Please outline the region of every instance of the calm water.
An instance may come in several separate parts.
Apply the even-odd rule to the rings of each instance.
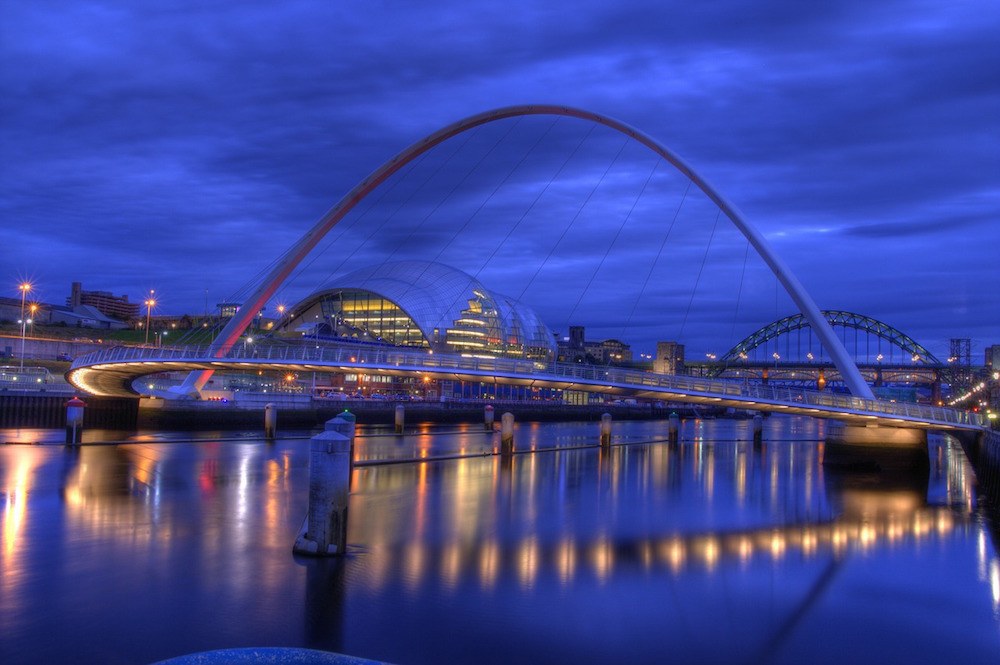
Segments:
[[[680,446],[665,444],[665,423],[617,423],[611,452],[594,447],[597,424],[521,424],[516,445],[539,450],[507,461],[485,454],[500,442],[477,427],[431,427],[402,438],[363,428],[356,454],[367,462],[468,454],[464,459],[373,464],[355,468],[349,523],[350,556],[340,561],[294,558],[290,547],[306,513],[308,440],[301,434],[269,443],[237,435],[147,433],[131,443],[66,449],[56,445],[0,445],[0,507],[2,518],[0,601],[0,660],[4,663],[145,663],[202,650],[255,645],[311,647],[399,663],[605,663],[1000,662],[1000,561],[985,518],[977,508],[975,476],[954,439],[932,438],[930,477],[885,479],[833,475],[822,466],[822,422],[771,418],[763,447],[753,448],[746,421],[685,422]],[[0,441],[59,439],[61,432],[6,432]]]

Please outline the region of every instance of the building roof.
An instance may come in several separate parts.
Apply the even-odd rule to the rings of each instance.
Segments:
[[[495,308],[506,339],[513,330],[525,344],[555,350],[554,336],[533,310],[515,299],[492,290],[474,277],[460,270],[440,263],[420,261],[399,261],[363,268],[336,278],[330,287],[312,294],[290,310],[299,314],[331,294],[348,289],[365,290],[379,295],[395,303],[413,320],[428,341],[435,339],[435,330],[443,338],[447,329],[453,328],[473,299],[478,299]]]

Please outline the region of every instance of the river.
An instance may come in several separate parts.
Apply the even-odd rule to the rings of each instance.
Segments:
[[[309,432],[286,432],[270,443],[249,432],[90,432],[90,439],[120,442],[71,448],[55,445],[62,431],[3,432],[2,441],[50,441],[49,445],[0,445],[0,509],[2,513],[0,600],[0,661],[7,663],[148,663],[197,651],[248,646],[308,647],[397,663],[941,663],[994,663],[1000,661],[1000,558],[991,534],[999,531],[979,505],[975,475],[956,439],[932,435],[929,476],[883,477],[833,472],[823,466],[823,422],[776,416],[766,420],[764,444],[753,446],[747,420],[685,420],[679,445],[668,445],[665,421],[615,422],[612,448],[600,450],[596,423],[519,423],[514,437],[519,452],[508,460],[492,454],[500,439],[478,425],[416,426],[401,437],[382,427],[359,427],[350,501],[348,557],[326,561],[293,556],[291,547],[306,512]]]

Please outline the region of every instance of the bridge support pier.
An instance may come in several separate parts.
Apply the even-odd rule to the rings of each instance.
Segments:
[[[396,405],[394,412],[394,416],[395,434],[402,434],[404,429],[405,421],[405,407],[402,405]]]
[[[601,416],[600,431],[600,444],[602,448],[610,448],[612,432],[612,417],[610,413],[605,413]]]
[[[753,442],[755,446],[760,446],[762,442],[763,428],[763,419],[762,415],[758,413],[752,418],[753,438]]]
[[[276,435],[276,429],[277,409],[274,403],[269,403],[265,405],[264,414],[264,430],[265,438],[270,439],[274,439]]]
[[[927,445],[927,431],[923,429],[891,427],[872,425],[852,425],[837,421],[830,421],[827,431],[824,452],[823,465],[870,471],[916,471],[923,472],[930,468]]]
[[[311,556],[341,556],[346,553],[348,505],[355,426],[355,417],[348,411],[325,423],[325,431],[313,437],[310,442],[310,472],[307,516],[293,546],[293,553]]]
[[[677,444],[679,436],[679,416],[675,413],[671,413],[668,419],[668,444]]]
[[[514,415],[510,412],[505,412],[501,417],[501,456],[507,456],[512,455],[514,451]]]

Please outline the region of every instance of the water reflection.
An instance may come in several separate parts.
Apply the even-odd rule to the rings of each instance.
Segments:
[[[934,592],[951,599],[963,622],[979,627],[976,598],[989,609],[993,644],[1000,635],[1000,565],[988,526],[977,512],[976,478],[956,442],[942,437],[930,445],[930,475],[894,477],[831,473],[822,466],[823,446],[808,436],[753,445],[740,423],[701,422],[674,446],[663,441],[663,423],[616,423],[617,445],[601,450],[591,424],[521,426],[517,448],[541,450],[505,458],[492,454],[495,437],[476,427],[424,430],[402,438],[373,431],[358,441],[350,507],[351,556],[338,562],[294,559],[289,548],[305,513],[308,447],[305,441],[172,443],[156,441],[120,446],[0,447],[3,523],[0,645],[20,662],[62,661],[94,641],[87,633],[99,627],[124,662],[146,662],[190,651],[242,644],[297,644],[401,662],[622,659],[657,663],[668,646],[679,660],[748,660],[747,654],[808,654],[788,647],[800,635],[811,645],[831,638],[809,618],[833,598],[846,605],[842,614],[864,616],[867,600],[849,598],[851,562],[863,559],[892,593],[906,598],[915,579],[927,577],[919,558],[934,552]],[[152,607],[171,630],[145,641],[130,637],[149,628],[138,619]],[[912,609],[893,617],[904,625],[933,624],[933,617]],[[43,638],[58,627],[66,634],[64,647]],[[551,627],[542,641],[509,637],[533,634],[541,626]],[[730,621],[722,638],[716,627],[721,607]],[[967,569],[972,583],[954,573]]]
[[[408,587],[417,588],[425,576],[441,576],[450,588],[463,576],[475,575],[481,588],[493,587],[505,573],[522,589],[530,589],[539,575],[552,574],[565,586],[582,574],[605,580],[619,568],[637,566],[651,571],[662,567],[677,575],[689,567],[711,570],[726,562],[780,561],[790,556],[809,559],[947,536],[953,529],[971,524],[972,490],[968,469],[955,456],[955,447],[935,446],[939,458],[932,495],[947,499],[936,506],[927,504],[929,477],[832,474],[821,465],[822,444],[766,444],[757,448],[746,442],[715,443],[698,440],[689,445],[638,445],[586,451],[571,450],[503,458],[495,457],[358,468],[349,539],[391,559],[377,568],[389,576],[404,571]],[[388,579],[371,580],[382,587]]]

